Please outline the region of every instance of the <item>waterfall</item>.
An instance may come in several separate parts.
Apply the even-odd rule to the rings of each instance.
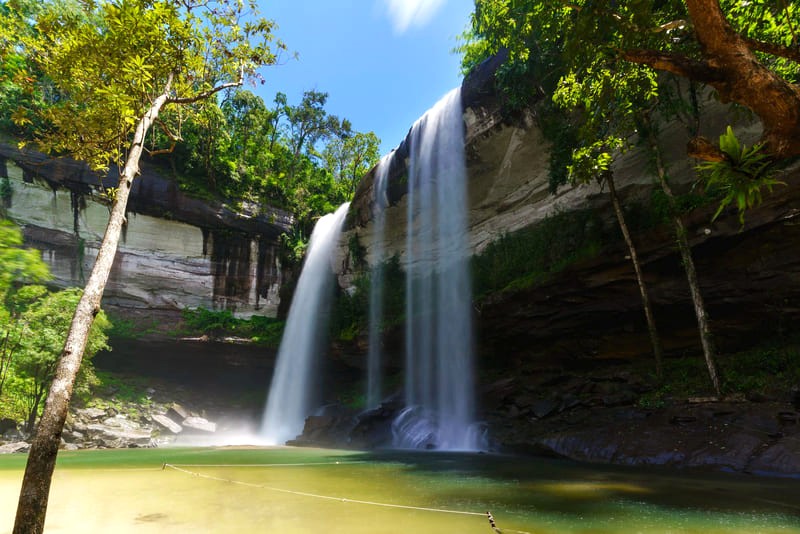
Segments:
[[[388,206],[387,189],[388,175],[393,153],[382,157],[375,171],[374,192],[375,211],[374,216],[373,259],[370,281],[369,316],[369,335],[367,385],[366,404],[368,408],[376,407],[382,399],[382,368],[381,325],[383,314],[383,300],[384,278],[383,265],[385,253],[384,249],[385,229],[385,211]]]
[[[406,345],[405,410],[393,424],[395,446],[402,447],[471,450],[479,448],[474,419],[474,389],[471,317],[471,286],[468,263],[466,170],[460,89],[455,89],[447,95],[413,125],[410,137],[410,160],[408,174],[407,238],[406,249]]]
[[[337,209],[335,213],[326,215],[317,222],[312,233],[304,266],[300,275],[279,349],[276,365],[263,418],[261,434],[268,444],[282,444],[302,433],[305,419],[313,407],[314,399],[313,377],[317,370],[322,341],[327,330],[327,321],[332,295],[331,254],[338,241],[349,203],[345,203]]]

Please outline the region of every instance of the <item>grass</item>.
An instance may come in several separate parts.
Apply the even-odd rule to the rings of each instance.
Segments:
[[[556,213],[535,225],[503,236],[491,244],[479,255],[473,258],[472,267],[475,298],[480,299],[493,293],[515,291],[528,288],[545,281],[575,262],[596,256],[605,244],[611,241],[612,235],[592,210]]]
[[[284,321],[268,317],[254,315],[248,319],[237,318],[229,310],[215,311],[202,308],[190,309],[186,308],[182,312],[187,329],[183,333],[187,335],[208,335],[214,337],[238,337],[251,339],[255,343],[274,348],[278,348],[283,333]]]

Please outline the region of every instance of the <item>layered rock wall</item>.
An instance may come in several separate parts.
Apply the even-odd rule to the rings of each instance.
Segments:
[[[243,316],[255,314],[275,316],[279,305],[279,291],[283,275],[278,253],[278,236],[292,224],[290,215],[274,209],[263,213],[235,211],[221,204],[192,198],[180,191],[176,184],[149,167],[144,167],[144,173],[135,180],[125,229],[105,293],[104,305],[132,309],[176,310],[199,307],[229,310]],[[114,184],[116,177],[111,175],[102,179],[83,165],[71,160],[53,160],[31,151],[21,151],[9,145],[0,145],[0,175],[8,178],[12,193],[5,201],[5,210],[9,217],[22,226],[26,242],[41,250],[58,286],[82,286],[92,267],[108,218],[108,199],[104,192]]]

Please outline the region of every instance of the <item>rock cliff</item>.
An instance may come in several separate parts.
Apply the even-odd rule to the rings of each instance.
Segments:
[[[257,211],[254,207],[235,210],[218,202],[197,199],[183,193],[174,181],[167,179],[151,166],[143,163],[141,176],[135,179],[129,207],[128,221],[105,294],[104,305],[137,310],[176,310],[198,307],[230,310],[240,315],[276,315],[279,302],[279,291],[283,274],[278,255],[278,236],[292,225],[292,215],[276,209]],[[18,149],[8,143],[0,143],[0,177],[8,177],[12,194],[4,200],[6,213],[24,228],[25,241],[41,250],[59,286],[82,286],[90,270],[108,219],[106,189],[115,187],[118,177],[113,170],[103,178],[82,164],[68,159],[51,159],[36,151]]]
[[[659,391],[659,406],[642,406],[641,399],[654,394],[652,356],[634,272],[620,237],[605,242],[592,254],[551,273],[538,282],[483,295],[475,303],[474,319],[482,396],[482,413],[499,448],[545,452],[583,460],[637,464],[705,465],[737,470],[794,473],[800,464],[800,453],[796,445],[800,415],[789,391],[760,391],[757,384],[728,403],[708,400],[695,404]],[[740,223],[736,213],[729,210],[712,222],[717,203],[709,202],[685,213],[684,219],[721,358],[723,380],[737,381],[726,356],[771,339],[785,339],[800,316],[800,185],[800,165],[782,170],[781,185]],[[467,135],[470,243],[473,255],[482,255],[494,241],[519,230],[536,231],[550,216],[587,210],[613,234],[617,232],[608,194],[596,185],[564,186],[552,194],[548,188],[548,146],[531,113],[507,113],[494,89],[491,63],[465,80],[462,90]],[[670,223],[641,226],[634,235],[655,309],[656,319],[670,362],[702,357],[693,308]],[[339,254],[340,284],[348,288],[367,267],[353,260],[353,243],[359,244],[367,264],[374,263],[375,169],[364,178],[353,200]],[[389,172],[386,235],[381,249],[405,262],[407,138],[396,150]],[[636,148],[617,160],[614,171],[620,196],[629,208],[651,201],[656,179],[647,152]],[[672,183],[678,191],[688,191],[697,177],[685,151],[687,137],[683,126],[673,122],[662,129],[660,140]],[[383,332],[388,371],[402,368],[404,339],[401,326]],[[712,101],[704,106],[703,134],[714,139],[733,118]],[[338,356],[362,366],[366,344],[362,336],[353,347],[341,346]],[[737,124],[737,134],[749,142],[758,136],[760,125],[746,122]],[[687,380],[703,374],[702,363],[692,369]],[[713,431],[719,431],[718,440],[705,439]]]

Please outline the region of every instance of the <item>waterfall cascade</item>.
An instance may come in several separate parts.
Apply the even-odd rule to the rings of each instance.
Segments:
[[[464,127],[459,89],[454,89],[414,124],[410,136],[410,158],[408,180],[406,267],[406,332],[405,409],[393,426],[395,447],[474,450],[479,448],[474,418],[473,344],[471,322],[471,285],[468,264],[466,169],[464,145]]]
[[[301,433],[307,416],[313,407],[314,395],[313,378],[317,370],[322,341],[327,328],[327,317],[331,301],[334,277],[331,271],[331,254],[338,241],[349,203],[345,203],[337,209],[335,213],[326,215],[318,221],[312,233],[306,258],[291,305],[279,352],[263,418],[261,434],[268,444],[281,444]]]
[[[376,210],[374,216],[373,266],[370,278],[369,313],[368,381],[366,399],[367,407],[372,408],[377,406],[382,398],[382,364],[381,325],[383,313],[383,294],[384,274],[383,270],[385,227],[385,211],[388,206],[388,200],[386,195],[389,169],[393,153],[382,158],[377,167],[375,175],[374,190]]]

